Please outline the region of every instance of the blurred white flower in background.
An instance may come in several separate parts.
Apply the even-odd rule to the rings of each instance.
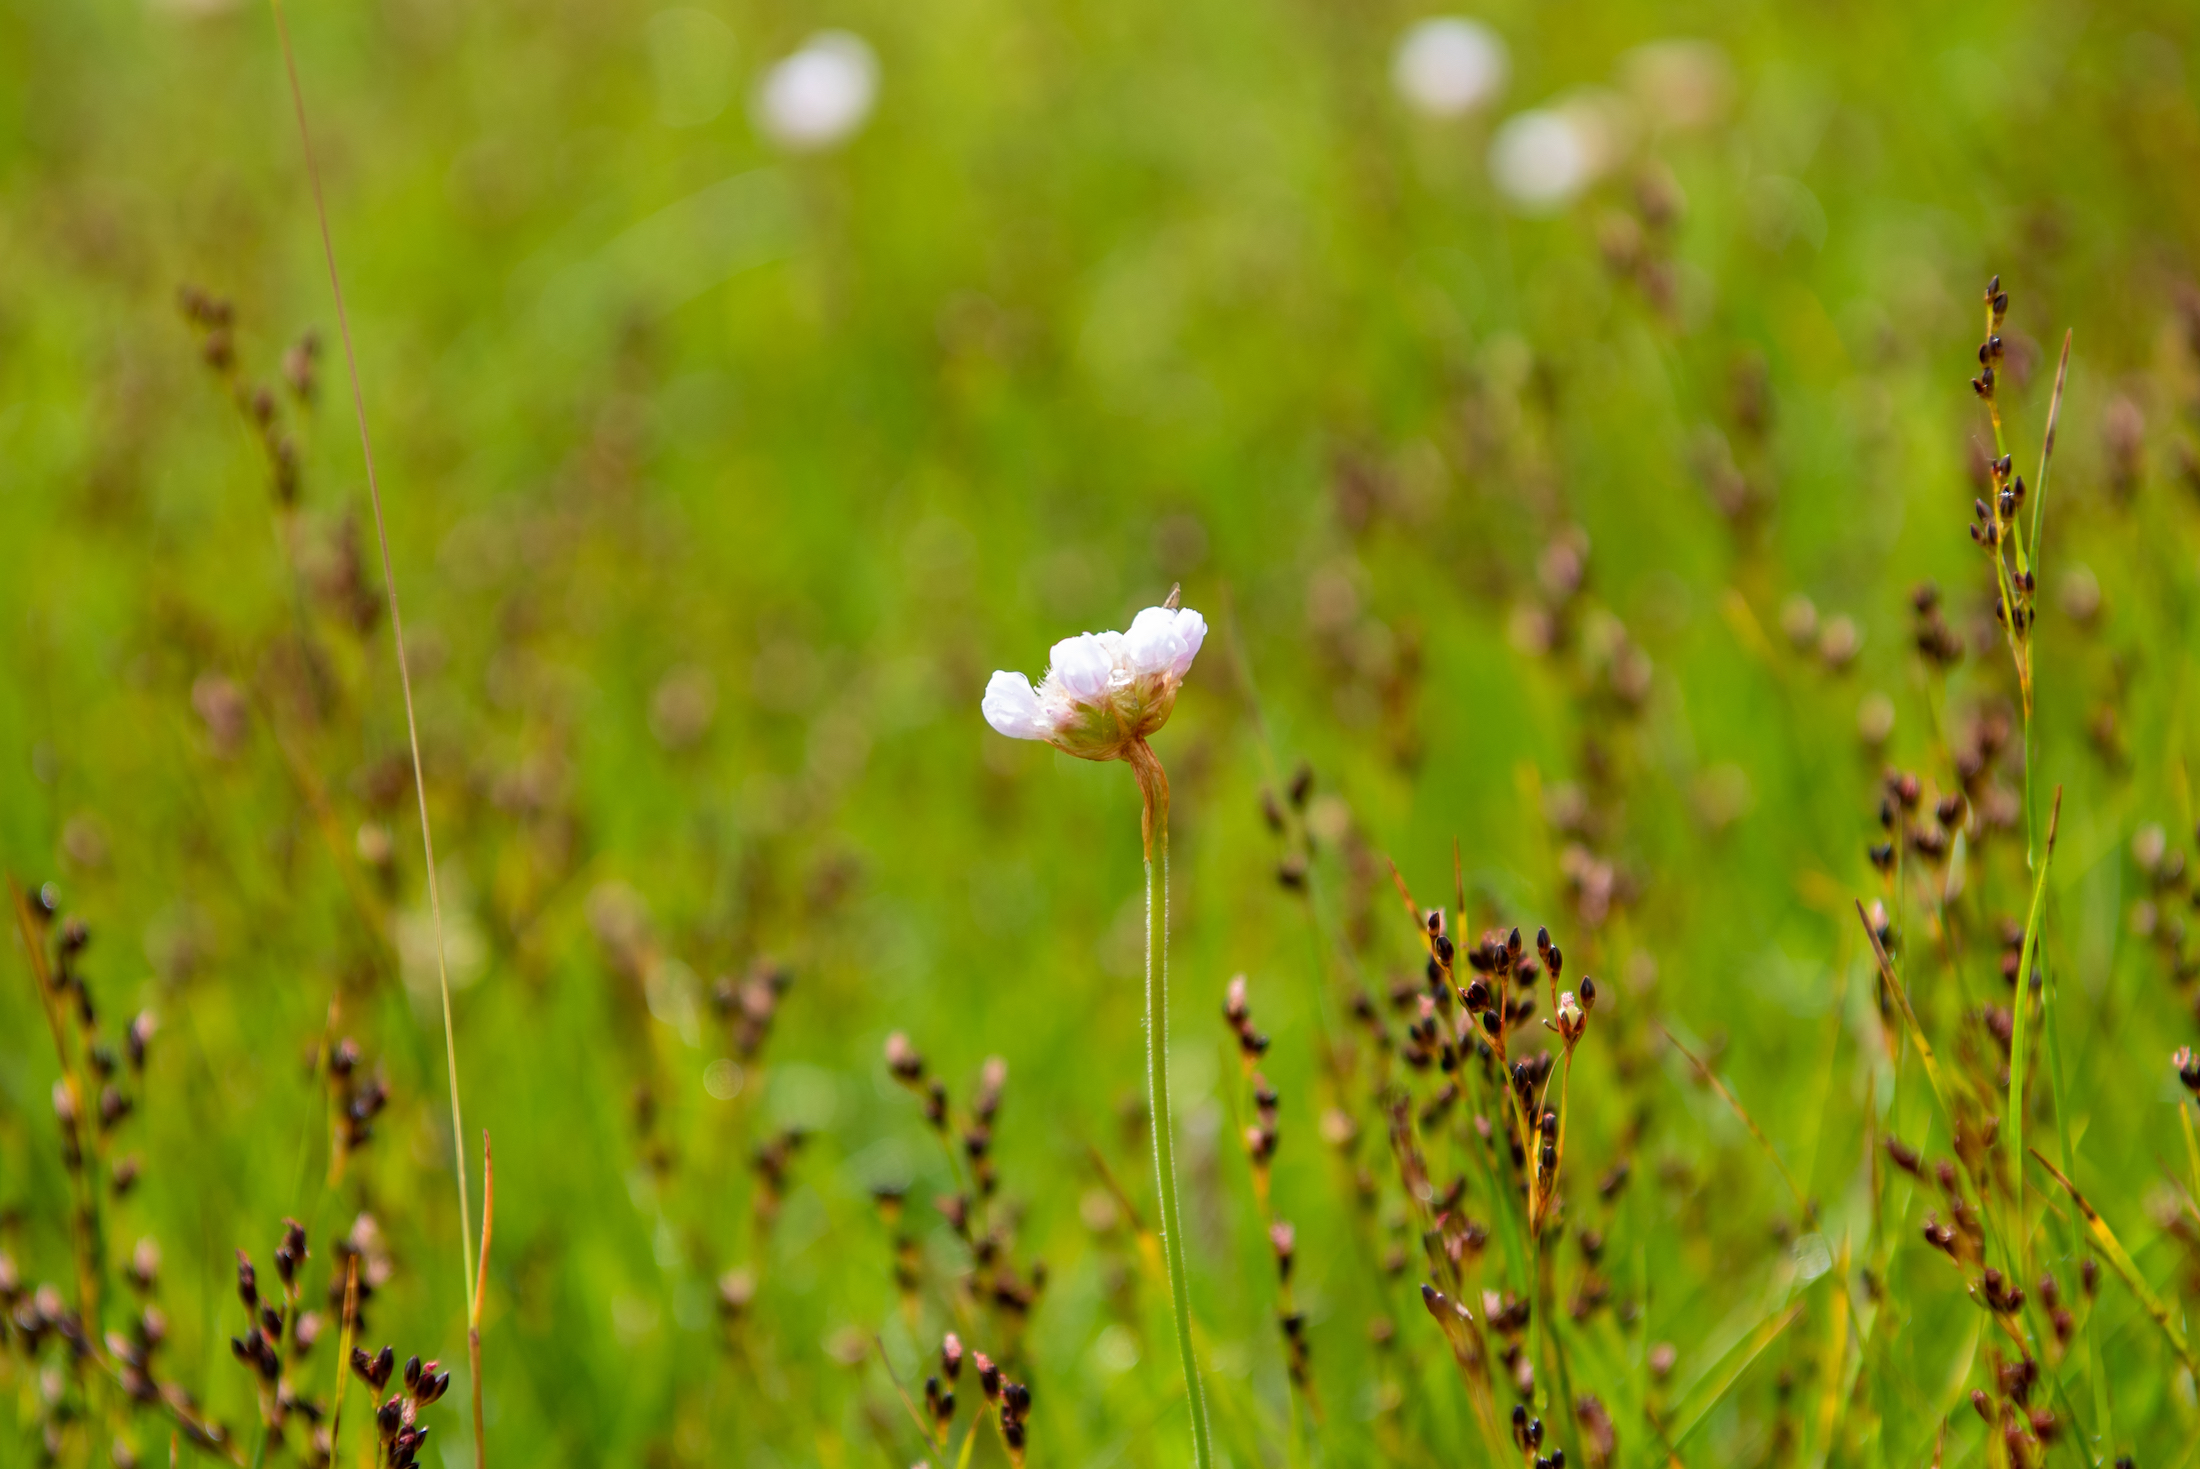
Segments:
[[[1514,115],[1501,126],[1491,144],[1489,160],[1490,173],[1498,188],[1516,203],[1531,210],[1552,209],[1564,204],[1586,187],[1593,177],[1591,159],[1584,141],[1567,119],[1555,110],[1539,109]]]
[[[1687,132],[1709,127],[1724,117],[1733,91],[1733,78],[1725,53],[1712,42],[1671,38],[1647,44],[1627,54],[1620,68],[1625,87],[1656,129],[1673,132]]]
[[[1526,213],[1548,212],[1564,206],[1610,169],[1624,152],[1631,127],[1625,103],[1606,92],[1585,91],[1548,106],[1513,115],[1500,126],[1492,140],[1489,155],[1489,173],[1500,191]]]
[[[1506,47],[1496,33],[1479,21],[1447,15],[1424,20],[1410,28],[1400,40],[1393,57],[1392,80],[1400,96],[1416,110],[1433,117],[1446,118],[1462,116],[1490,102],[1503,86],[1508,66]]]
[[[758,124],[777,144],[795,151],[818,151],[840,144],[861,128],[872,110],[877,92],[878,66],[874,51],[861,37],[847,31],[830,30],[812,35],[800,49],[771,67],[759,86],[755,106]]]

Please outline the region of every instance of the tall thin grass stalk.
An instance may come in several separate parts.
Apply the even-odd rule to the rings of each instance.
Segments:
[[[477,1469],[486,1464],[486,1450],[480,1410],[477,1273],[485,1266],[485,1253],[478,1262],[473,1247],[458,1070],[440,895],[413,694],[397,590],[359,372],[322,186],[282,0],[270,0],[312,195],[342,344],[378,541],[395,656],[399,672],[418,807],[434,937],[453,1129],[454,1167],[461,1217],[462,1270],[467,1302],[474,1387]]]
[[[1168,1079],[1168,985],[1167,972],[1169,787],[1166,774],[1150,747],[1139,739],[1132,743],[1128,758],[1136,774],[1143,800],[1142,829],[1145,857],[1146,918],[1145,1021],[1151,1130],[1160,1208],[1159,1222],[1176,1332],[1192,1421],[1196,1465],[1201,1469],[1211,1466],[1210,1428],[1193,1346],[1187,1275],[1174,1156],[1173,1122]]]
[[[1806,1227],[1814,1217],[1814,1207],[1770,1140],[1747,1110],[1704,1061],[1687,1048],[1660,1022],[1652,1021],[1653,1026],[1687,1059],[1703,1081],[1711,1087],[1751,1134],[1773,1165],[1796,1203],[1800,1222]]]

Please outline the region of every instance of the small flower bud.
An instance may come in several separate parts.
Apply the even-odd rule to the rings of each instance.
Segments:
[[[127,1029],[125,1039],[125,1051],[129,1064],[134,1071],[143,1071],[147,1047],[158,1027],[157,1019],[151,1010],[145,1010],[134,1017]]]
[[[896,1079],[905,1083],[915,1083],[923,1077],[924,1061],[903,1032],[895,1031],[886,1039],[884,1052],[886,1063]]]

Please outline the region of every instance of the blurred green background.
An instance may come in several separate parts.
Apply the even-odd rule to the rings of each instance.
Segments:
[[[1641,1423],[1790,1293],[1809,1310],[1714,1403],[1687,1461],[1921,1463],[1949,1412],[1948,1462],[1982,1462],[1980,1314],[1903,1215],[1864,1388],[1825,1387],[1872,1213],[1866,1102],[1890,1075],[1850,899],[1888,893],[1866,861],[1883,762],[1940,782],[1979,707],[2014,690],[1966,524],[1990,434],[1968,379],[1990,272],[2014,295],[2003,393],[2020,468],[2032,473],[2062,330],[2075,328],[2040,592],[2038,786],[2065,788],[2048,927],[2081,1184],[2164,1290],[2190,1298],[2194,1233],[2167,1052],[2195,1029],[2132,835],[2153,822],[2187,848],[2200,387],[2200,146],[2188,5],[1487,5],[1472,13],[1508,58],[1494,91],[1438,114],[1399,87],[1401,43],[1425,12],[1396,3],[444,4],[305,2],[289,11],[374,429],[442,868],[466,1126],[495,1136],[498,1193],[483,1350],[493,1450],[526,1464],[910,1463],[924,1454],[881,1358],[914,1394],[968,1257],[930,1205],[950,1168],[879,1056],[901,1029],[963,1102],[986,1056],[1009,1064],[995,1151],[1020,1272],[1047,1265],[1027,1329],[992,1308],[959,1319],[1033,1384],[1035,1463],[1184,1463],[1186,1420],[1164,1317],[1094,1156],[1145,1210],[1137,809],[1130,773],[998,739],[976,712],[985,677],[1182,589],[1214,629],[1159,750],[1176,783],[1175,1023],[1195,1298],[1231,1462],[1474,1462],[1481,1452],[1443,1342],[1381,1250],[1413,1239],[1375,1112],[1361,1116],[1373,1246],[1321,1131],[1320,1012],[1419,969],[1383,860],[1446,905],[1457,841],[1473,923],[1545,924],[1606,991],[1571,1091],[1569,1217],[1605,1233],[1613,1305],[1576,1329],[1573,1383],[1613,1406],[1623,1463],[1658,1462]],[[161,1240],[169,1376],[249,1434],[231,1250],[271,1251],[286,1213],[311,1221],[317,1293],[333,1238],[369,1211],[394,1257],[368,1342],[463,1361],[464,1308],[433,946],[372,518],[274,20],[243,0],[29,0],[0,17],[0,864],[90,923],[84,972],[110,1023],[144,1006],[161,1015],[111,1241]],[[48,1098],[57,1064],[14,956],[0,998],[0,1241],[27,1280],[68,1280],[67,1186]],[[1321,1421],[1292,1410],[1221,994],[1243,971],[1283,1103],[1275,1208],[1296,1222]],[[2194,1385],[2112,1279],[2088,1328],[2115,1428],[2057,1454],[2190,1458]],[[1958,1060],[1993,980],[1993,921],[2024,911],[2022,856],[2005,841],[1971,870],[1952,957],[1919,995]],[[315,1056],[332,1012],[393,1092],[375,1139],[331,1189]],[[1312,903],[1281,884],[1260,803],[1311,765]],[[712,987],[768,959],[790,975],[767,1045],[742,1059]],[[1713,1063],[1822,1210],[1806,1221],[1751,1136],[1650,1026],[1656,1018]],[[1942,682],[1912,650],[1911,586],[1933,577],[1970,656]],[[923,1288],[905,1311],[877,1188],[903,1187]],[[768,1221],[749,1155],[785,1127],[807,1131]],[[186,284],[233,304],[226,373],[176,302]],[[773,102],[772,69],[829,30],[812,93]],[[471,1463],[463,1366],[428,1457]],[[41,1387],[19,1353],[6,1372],[31,1463]],[[320,340],[311,398],[283,387],[283,353],[309,330]],[[1893,1106],[1914,1143],[1931,1114],[1913,1068]],[[718,1279],[745,1267],[755,1295],[729,1330]],[[1592,1181],[1625,1159],[1633,1182],[1602,1203]]]

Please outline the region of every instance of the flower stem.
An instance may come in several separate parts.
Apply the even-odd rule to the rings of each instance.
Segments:
[[[1159,1225],[1177,1338],[1192,1420],[1195,1462],[1199,1469],[1210,1469],[1212,1461],[1207,1411],[1193,1348],[1186,1265],[1182,1234],[1168,1075],[1167,887],[1169,789],[1165,772],[1150,748],[1141,740],[1134,743],[1128,757],[1137,776],[1143,800],[1142,826],[1145,849],[1146,911],[1145,1021],[1151,1130],[1160,1207]]]

